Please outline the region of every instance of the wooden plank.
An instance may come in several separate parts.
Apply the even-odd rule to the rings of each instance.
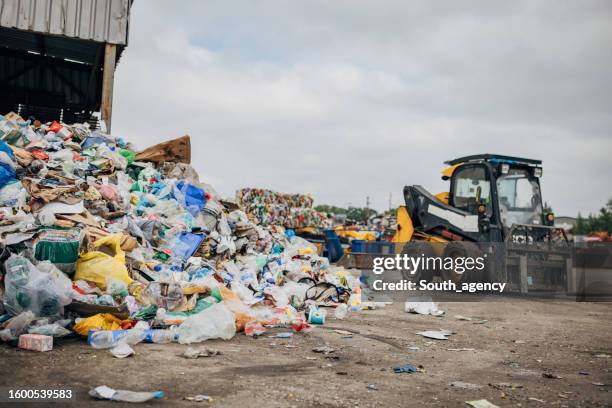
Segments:
[[[101,114],[102,120],[105,121],[108,133],[112,132],[111,131],[112,107],[114,76],[116,57],[116,45],[107,43],[105,45],[105,50],[103,74],[102,89]]]

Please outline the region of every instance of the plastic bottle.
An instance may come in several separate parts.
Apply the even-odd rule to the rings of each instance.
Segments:
[[[138,329],[133,329],[129,330],[103,330],[91,332],[88,337],[88,342],[93,348],[100,349],[112,348],[121,342],[125,342],[131,345],[136,344],[144,340],[146,334],[146,330]]]
[[[174,342],[176,342],[178,338],[177,328],[173,327],[169,329],[154,329],[148,330],[145,336],[145,341],[152,343],[164,344]]]
[[[100,349],[104,349],[111,348],[117,345],[122,336],[124,336],[127,330],[101,330],[99,331],[95,331],[90,333],[88,337],[88,342],[93,348]]]

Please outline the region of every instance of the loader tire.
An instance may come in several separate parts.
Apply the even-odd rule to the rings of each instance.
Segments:
[[[402,251],[402,255],[408,255],[408,257],[420,257],[431,258],[437,256],[431,244],[425,241],[415,241],[406,243]],[[435,271],[422,268],[419,268],[412,273],[412,271],[402,269],[401,273],[403,279],[410,281],[417,282],[417,283],[421,280],[425,280],[429,282],[432,280]]]
[[[451,281],[455,283],[472,282],[484,282],[485,270],[479,270],[475,268],[467,271],[467,268],[455,265],[460,262],[456,260],[460,258],[470,258],[475,259],[484,255],[478,245],[472,242],[456,241],[448,243],[444,249],[443,255],[445,263],[448,258],[453,258],[453,262],[454,268],[443,268],[441,272],[442,281]]]

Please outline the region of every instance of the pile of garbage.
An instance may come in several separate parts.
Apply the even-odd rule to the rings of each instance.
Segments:
[[[274,222],[259,223],[248,216],[233,200],[222,200],[212,186],[202,182],[190,164],[190,140],[188,135],[140,151],[122,138],[89,129],[88,124],[32,123],[12,113],[0,117],[0,299],[0,339],[30,349],[42,351],[52,348],[49,338],[76,334],[87,338],[92,347],[110,348],[118,358],[132,354],[129,345],[144,341],[192,343],[214,338],[231,339],[238,331],[251,335],[262,334],[268,325],[287,325],[298,331],[325,322],[325,306],[336,307],[335,316],[343,317],[350,306],[358,310],[360,301],[359,281],[342,268],[331,266],[326,258],[318,256],[315,246]],[[312,200],[295,197],[285,204],[312,205]],[[241,202],[252,200],[261,193],[245,194]]]
[[[290,194],[280,193],[265,189],[247,188],[236,191],[236,197],[238,202],[250,216],[254,217],[260,225],[279,225],[289,228],[303,228],[310,227],[321,228],[326,218],[324,213],[319,212],[312,208],[314,200],[311,195],[303,194]]]

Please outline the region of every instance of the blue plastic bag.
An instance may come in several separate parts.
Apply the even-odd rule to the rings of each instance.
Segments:
[[[14,169],[13,169],[8,165],[4,163],[0,162],[0,188],[1,188],[7,185],[7,184],[16,180],[16,174]]]
[[[15,158],[14,154],[12,150],[5,142],[0,140],[0,151],[2,151],[6,153],[14,162]]]
[[[205,237],[203,234],[194,234],[186,232],[182,232],[175,236],[168,245],[168,249],[172,250],[172,256],[181,258],[185,260],[191,257],[195,253],[202,243]]]
[[[202,211],[206,204],[205,191],[191,184],[181,181],[174,186],[173,193],[174,197],[189,213],[195,217]]]

